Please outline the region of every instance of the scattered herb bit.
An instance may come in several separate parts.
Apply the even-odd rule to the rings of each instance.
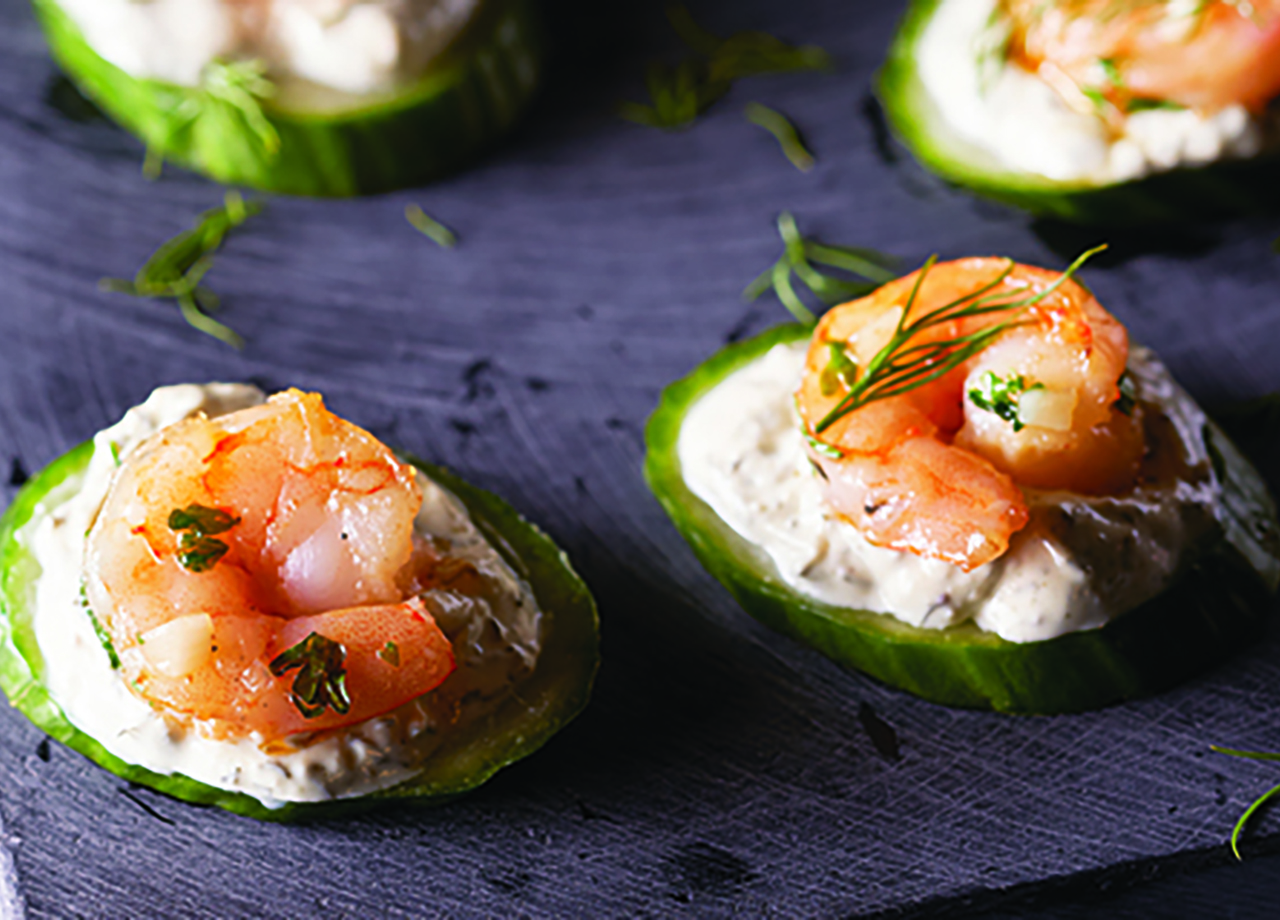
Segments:
[[[753,301],[772,288],[781,302],[799,323],[811,326],[816,324],[816,317],[796,291],[791,279],[793,272],[826,307],[865,295],[879,286],[897,277],[897,260],[872,250],[823,244],[802,237],[794,217],[788,212],[784,212],[777,218],[777,226],[785,246],[784,253],[774,265],[755,279],[743,292],[744,300]],[[814,263],[852,275],[864,280],[851,280],[819,271]]]
[[[1239,839],[1250,819],[1258,809],[1280,792],[1280,785],[1276,785],[1255,800],[1240,817],[1235,826],[1231,838],[1231,849],[1238,860],[1242,859],[1238,846]],[[1254,752],[1230,749],[1214,745],[1210,747],[1214,752],[1242,758],[1271,761],[1280,761],[1280,753]]]
[[[421,207],[415,204],[406,205],[405,214],[406,218],[411,225],[424,235],[443,248],[450,249],[456,247],[458,240],[457,235],[450,229],[443,224],[426,214]]]
[[[200,283],[213,265],[213,254],[220,246],[228,233],[262,210],[262,204],[256,201],[246,202],[236,191],[227,191],[223,207],[204,211],[195,227],[176,236],[158,248],[148,259],[132,279],[104,278],[98,283],[101,290],[152,299],[176,298],[184,319],[195,328],[237,349],[243,348],[244,341],[238,334],[209,315],[220,307],[217,295]]]
[[[170,513],[167,524],[174,533],[181,533],[179,563],[193,573],[203,573],[213,568],[230,549],[225,542],[212,538],[218,534],[222,534],[239,524],[241,519],[219,509],[193,504],[184,509],[175,509]]]
[[[116,442],[111,441],[108,446],[115,466],[120,466],[121,462],[120,447]]]
[[[745,116],[748,121],[763,128],[772,134],[778,142],[785,156],[797,169],[803,172],[812,171],[816,160],[804,145],[796,128],[785,115],[761,104],[753,102],[746,105]]]
[[[291,670],[300,669],[291,687],[292,701],[301,714],[308,719],[322,715],[326,707],[341,715],[348,713],[351,703],[345,685],[346,672],[344,666],[347,650],[340,644],[313,632],[301,642],[282,653],[270,662],[269,669],[274,676],[282,677]]]
[[[976,290],[940,307],[932,309],[917,319],[910,318],[924,280],[936,262],[936,256],[930,258],[918,274],[893,336],[868,364],[856,385],[814,428],[819,435],[842,417],[869,403],[908,392],[943,376],[982,350],[1007,330],[1027,323],[1016,318],[1026,310],[1049,296],[1070,279],[1087,260],[1107,247],[1101,246],[1085,252],[1053,283],[1037,294],[1001,300],[1003,293],[990,293],[1000,286],[1013,270],[1015,263],[1010,259],[1007,268],[992,281]],[[922,342],[916,339],[921,332],[945,323],[995,313],[1007,313],[1010,318],[969,334],[950,339]]]
[[[231,61],[213,61],[204,68],[198,90],[188,94],[169,114],[162,143],[148,145],[143,167],[144,175],[152,179],[157,178],[162,170],[164,158],[161,150],[173,147],[178,136],[191,130],[198,121],[204,118],[242,121],[257,140],[268,158],[274,159],[280,149],[280,136],[263,111],[262,101],[273,98],[277,88],[265,75],[267,66],[260,60]]]
[[[81,583],[80,592],[80,602],[90,620],[96,637],[107,654],[113,670],[120,670],[121,663],[109,634],[96,616],[89,603],[85,586]]]
[[[851,390],[856,381],[857,371],[856,362],[848,352],[845,344],[837,342],[828,342],[829,359],[820,376],[820,389],[823,396],[830,397],[840,389]]]
[[[838,448],[834,446],[821,441],[806,432],[804,436],[809,447],[819,454],[830,459],[838,460],[842,460],[844,455]],[[819,467],[818,472],[822,472]]]
[[[1045,388],[1042,383],[1028,385],[1022,375],[1012,375],[1006,379],[1002,379],[993,372],[989,371],[980,378],[976,387],[969,390],[968,395],[971,402],[980,409],[991,412],[1011,424],[1015,433],[1021,431],[1025,426],[1019,416],[1019,401],[1022,393]]]
[[[741,32],[723,40],[699,26],[683,5],[672,5],[667,10],[668,19],[677,33],[694,55],[670,67],[656,62],[648,65],[646,78],[651,104],[627,102],[619,107],[622,118],[645,126],[671,130],[687,128],[708,108],[725,94],[736,80],[761,74],[831,69],[831,60],[826,51],[815,46],[795,47],[763,32]]]
[[[1137,393],[1136,386],[1127,369],[1121,375],[1117,383],[1119,394],[1114,406],[1117,410],[1126,415],[1131,416],[1136,405],[1137,399]]]
[[[400,655],[397,643],[393,641],[387,641],[383,648],[376,653],[377,657],[393,667],[399,667],[401,663]]]

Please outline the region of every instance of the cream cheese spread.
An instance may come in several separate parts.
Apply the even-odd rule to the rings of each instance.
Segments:
[[[354,95],[384,92],[415,79],[469,22],[480,0],[190,0],[57,0],[81,30],[87,42],[103,58],[133,76],[191,86],[199,85],[206,66],[217,60],[261,59],[273,80],[300,79]]]
[[[164,386],[95,438],[93,457],[83,472],[69,477],[46,497],[33,517],[29,549],[42,570],[35,587],[34,629],[45,665],[45,687],[71,723],[103,745],[114,756],[162,775],[179,773],[216,788],[249,794],[268,807],[358,796],[394,786],[412,777],[447,736],[492,711],[534,669],[541,646],[541,615],[531,591],[476,529],[460,500],[419,472],[424,501],[415,523],[416,534],[447,550],[447,555],[473,565],[486,585],[478,597],[431,591],[422,597],[454,647],[457,669],[440,687],[390,713],[341,731],[264,750],[252,740],[214,740],[193,727],[168,720],[125,686],[96,635],[79,596],[85,535],[101,507],[118,462],[159,429],[200,412],[213,417],[261,403],[265,397],[256,387],[236,384]]]
[[[916,49],[917,68],[923,85],[953,129],[1008,167],[1059,181],[1120,182],[1184,166],[1202,166],[1218,160],[1256,156],[1268,143],[1267,119],[1254,116],[1240,104],[1205,113],[1189,109],[1152,109],[1124,115],[1119,132],[1093,111],[1083,95],[1075,108],[1043,78],[1005,60],[1003,50],[1006,34],[998,17],[996,0],[941,0]]]
[[[782,580],[793,589],[830,605],[890,614],[913,626],[940,630],[967,620],[1012,642],[1033,642],[1100,626],[1165,590],[1201,537],[1217,525],[1221,494],[1201,435],[1207,418],[1148,350],[1133,348],[1128,365],[1144,406],[1153,456],[1145,462],[1140,484],[1124,495],[1098,497],[1026,490],[1031,520],[1001,557],[968,573],[949,563],[870,545],[855,527],[827,510],[819,482],[807,458],[792,396],[803,369],[808,342],[778,345],[725,378],[689,408],[677,446],[684,482],[730,527],[769,558]]]

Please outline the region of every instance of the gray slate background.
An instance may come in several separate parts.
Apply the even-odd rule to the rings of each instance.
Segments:
[[[227,302],[224,318],[250,341],[242,355],[189,330],[171,307],[97,292],[97,278],[130,273],[155,246],[221,199],[217,187],[175,170],[153,185],[141,179],[139,146],[88,111],[56,74],[21,0],[0,0],[0,471],[13,483],[116,418],[157,384],[223,378],[322,390],[333,408],[388,440],[504,495],[568,549],[601,603],[605,662],[590,710],[541,752],[450,807],[295,827],[267,826],[132,787],[48,740],[10,709],[0,711],[0,915],[112,917],[664,916],[1267,916],[1279,885],[1280,820],[1260,821],[1238,867],[1224,845],[1235,818],[1253,796],[1280,779],[1274,767],[1213,756],[1208,743],[1280,750],[1280,644],[1274,639],[1174,693],[1090,715],[1031,719],[946,710],[877,685],[755,625],[697,565],[641,481],[642,426],[662,387],[728,342],[786,318],[776,302],[742,305],[737,292],[778,254],[772,217],[790,208],[808,233],[921,259],[991,252],[1056,266],[1105,235],[1040,224],[941,187],[886,142],[866,94],[902,4],[826,0],[704,0],[693,11],[716,32],[758,27],[830,48],[840,71],[744,82],[692,131],[672,137],[619,122],[611,108],[622,95],[639,96],[643,61],[675,44],[650,3],[558,4],[561,61],[528,127],[467,175],[420,191],[346,203],[280,199],[229,242],[209,280]],[[1280,259],[1268,251],[1280,222],[1263,220],[1115,238],[1113,254],[1086,277],[1103,300],[1210,405],[1280,389]],[[782,108],[806,131],[821,165],[800,175],[740,110],[751,99]],[[401,212],[413,200],[461,232],[463,245],[445,253],[412,232]]]

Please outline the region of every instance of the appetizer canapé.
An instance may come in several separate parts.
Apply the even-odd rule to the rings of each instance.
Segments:
[[[656,494],[705,564],[759,619],[887,682],[943,703],[1024,712],[1078,711],[1161,689],[1218,659],[1253,633],[1280,578],[1280,550],[1271,500],[1255,471],[1145,348],[1131,348],[1125,328],[1070,276],[998,259],[976,258],[926,267],[830,312],[813,329],[793,324],[729,348],[668,390],[648,429],[647,475]]]
[[[893,127],[925,164],[955,183],[1039,212],[1088,221],[1135,222],[1200,213],[1231,213],[1264,207],[1280,161],[1276,156],[1280,132],[1280,4],[1274,0],[1185,2],[1156,0],[914,0],[881,77],[880,91]]]
[[[365,431],[330,414],[318,395],[289,391],[265,400],[258,389],[241,385],[163,387],[116,425],[51,466],[26,486],[0,525],[0,675],[11,701],[43,728],[120,775],[186,798],[262,817],[291,817],[323,802],[436,797],[466,791],[503,765],[535,749],[585,704],[595,666],[595,613],[589,594],[551,543],[502,503],[438,469],[402,460]]]
[[[186,0],[33,0],[57,60],[72,80],[111,116],[146,142],[152,158],[170,159],[224,182],[306,195],[350,195],[376,192],[419,183],[460,167],[516,121],[537,84],[541,65],[534,0]]]

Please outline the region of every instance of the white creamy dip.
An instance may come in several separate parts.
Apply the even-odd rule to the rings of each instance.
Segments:
[[[419,76],[434,57],[450,43],[470,20],[480,0],[200,0],[58,0],[60,6],[77,24],[89,44],[100,56],[135,77],[198,86],[206,66],[217,60],[260,59],[274,80],[297,78],[348,93],[361,94],[388,91]]]
[[[1207,419],[1148,350],[1133,349],[1129,366],[1141,400],[1163,413],[1147,427],[1158,434],[1140,484],[1124,495],[1099,497],[1025,490],[1032,518],[1001,557],[968,573],[949,563],[870,545],[855,527],[827,510],[819,481],[807,457],[793,399],[809,342],[781,344],[728,376],[692,405],[682,426],[677,448],[685,484],[737,533],[768,556],[784,582],[797,591],[832,605],[890,614],[913,626],[941,629],[967,620],[1014,643],[1037,641],[1103,625],[1167,588],[1196,538],[1214,526],[1221,497],[1201,435]]]
[[[1075,109],[1043,78],[1006,61],[1001,51],[1006,34],[995,15],[997,0],[942,0],[918,43],[916,57],[920,78],[943,116],[958,133],[1011,168],[1059,181],[1121,182],[1184,166],[1202,166],[1221,159],[1252,157],[1263,151],[1267,138],[1266,120],[1252,115],[1241,105],[1232,105],[1215,112],[1154,109],[1127,114],[1118,133],[1081,98],[1081,105]]]
[[[195,728],[168,720],[125,686],[100,642],[82,604],[80,589],[85,536],[104,501],[118,461],[161,428],[201,412],[214,417],[263,402],[264,394],[255,387],[236,384],[164,386],[94,439],[94,452],[87,469],[62,483],[41,502],[29,527],[31,553],[41,569],[35,591],[34,629],[45,664],[44,685],[69,721],[122,760],[164,775],[179,773],[217,788],[249,794],[268,807],[362,795],[397,785],[417,773],[433,750],[454,731],[493,710],[534,667],[540,650],[540,613],[532,593],[474,526],[459,500],[419,472],[424,501],[414,525],[417,533],[457,559],[476,567],[486,586],[478,598],[430,590],[422,597],[453,645],[457,668],[441,687],[391,713],[298,746],[277,744],[268,753],[251,740],[215,741]]]

